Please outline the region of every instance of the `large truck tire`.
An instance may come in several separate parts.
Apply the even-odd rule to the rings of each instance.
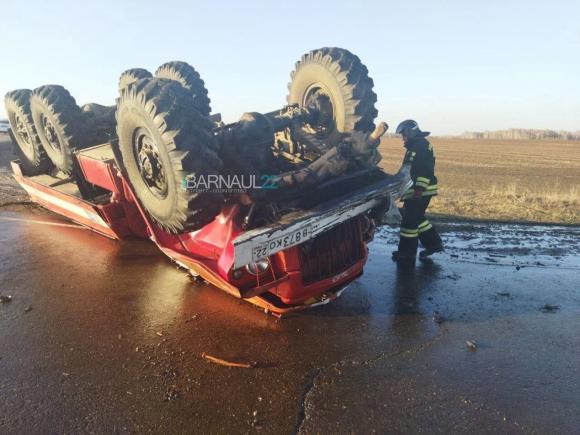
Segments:
[[[208,96],[208,92],[203,81],[198,73],[192,66],[185,62],[179,61],[172,61],[164,64],[159,67],[154,75],[158,78],[167,79],[176,81],[184,87],[193,98],[195,106],[200,113],[205,116],[209,116],[211,112],[210,100]]]
[[[310,132],[314,131],[317,137],[330,147],[338,144],[344,135],[356,131],[365,132],[372,132],[375,127],[374,121],[378,113],[375,107],[377,97],[373,89],[373,80],[369,77],[367,68],[363,65],[358,57],[345,49],[329,47],[313,50],[302,56],[295,66],[295,70],[291,74],[291,81],[288,85],[289,92],[287,98],[288,104],[297,104],[303,107],[313,106],[320,111],[321,116],[315,125],[310,125]]]
[[[152,78],[152,74],[148,70],[141,68],[132,68],[134,69],[129,69],[123,72],[120,77],[118,87],[120,92],[128,86],[133,83],[141,79],[146,78]]]
[[[34,90],[31,97],[30,105],[33,121],[44,150],[54,165],[66,174],[71,174],[73,170],[72,153],[77,149],[84,148],[84,120],[82,112],[75,100],[65,88],[59,85],[45,85]]]
[[[221,209],[223,198],[221,194],[208,192],[193,192],[183,187],[185,177],[220,174],[223,161],[218,157],[216,140],[211,131],[212,125],[208,118],[199,113],[188,91],[175,81],[162,79],[143,79],[122,90],[117,107],[117,126],[119,163],[142,206],[157,223],[168,232],[173,233],[197,229],[212,221]]]
[[[36,131],[30,109],[30,103],[31,91],[27,89],[21,89],[8,92],[5,96],[5,108],[15,142],[15,150],[25,171],[29,175],[35,175],[48,172],[50,170],[51,164],[42,146]]]

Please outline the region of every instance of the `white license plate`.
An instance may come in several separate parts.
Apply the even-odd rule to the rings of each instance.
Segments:
[[[252,258],[254,262],[260,259],[265,258],[275,253],[297,245],[309,239],[312,233],[312,226],[309,225],[297,230],[295,230],[288,234],[273,239],[252,249]]]

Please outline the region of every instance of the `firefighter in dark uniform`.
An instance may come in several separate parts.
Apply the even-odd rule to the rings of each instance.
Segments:
[[[394,260],[414,260],[416,257],[419,240],[424,248],[420,254],[420,258],[425,258],[435,253],[443,251],[442,240],[434,227],[425,216],[425,212],[433,196],[437,195],[437,178],[434,173],[435,163],[435,155],[432,146],[426,138],[431,133],[421,131],[417,123],[412,120],[405,120],[397,128],[396,133],[402,135],[406,152],[404,159],[404,164],[409,164],[413,186],[405,192],[402,198],[404,204],[398,249],[392,255]]]

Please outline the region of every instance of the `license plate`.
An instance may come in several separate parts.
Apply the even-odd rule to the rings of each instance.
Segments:
[[[297,245],[309,239],[312,233],[312,226],[308,224],[308,226],[295,230],[288,234],[273,239],[259,246],[253,248],[252,253],[252,258],[254,262],[260,259],[265,258],[277,252]]]

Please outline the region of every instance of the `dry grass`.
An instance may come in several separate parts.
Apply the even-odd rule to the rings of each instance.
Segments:
[[[580,142],[571,142],[449,139],[432,138],[437,156],[437,171],[441,194],[433,201],[430,212],[461,217],[500,220],[580,224]],[[383,158],[383,167],[390,172],[397,169],[404,153],[400,139],[385,139],[380,148]]]

